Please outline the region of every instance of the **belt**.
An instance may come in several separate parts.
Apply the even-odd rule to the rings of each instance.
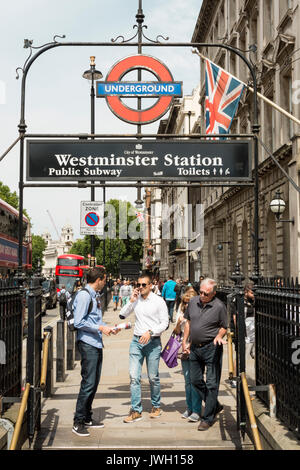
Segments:
[[[205,346],[213,342],[214,341],[213,339],[205,342],[194,344],[194,346],[200,348]]]
[[[151,339],[160,338],[160,336],[151,336]],[[142,335],[134,335],[134,337],[138,338],[142,338],[140,337],[144,335]]]

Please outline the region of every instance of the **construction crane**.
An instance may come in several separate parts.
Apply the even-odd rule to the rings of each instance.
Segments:
[[[50,219],[57,234],[58,238],[59,241],[60,237],[60,236],[57,229],[53,219],[49,210],[47,208],[46,212],[48,213]]]

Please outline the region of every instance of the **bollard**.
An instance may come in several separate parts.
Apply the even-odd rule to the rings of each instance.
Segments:
[[[66,366],[67,370],[73,370],[75,365],[74,363],[75,357],[75,331],[70,331],[69,327],[68,329],[67,327],[67,364]]]
[[[59,382],[64,382],[65,380],[65,328],[65,324],[64,320],[58,320],[57,323],[57,327],[56,350],[56,381]]]
[[[53,328],[50,326],[48,326],[44,328],[44,332],[50,334],[50,337],[48,349],[48,362],[47,367],[46,384],[45,388],[43,392],[43,397],[47,398],[52,396],[53,394],[53,386],[54,382],[53,377]]]

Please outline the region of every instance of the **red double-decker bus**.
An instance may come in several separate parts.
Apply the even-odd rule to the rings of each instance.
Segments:
[[[57,263],[55,271],[57,289],[60,290],[64,284],[69,293],[73,291],[76,281],[79,280],[82,282],[84,274],[88,268],[86,261],[84,257],[80,255],[70,254],[64,254],[57,257]]]
[[[0,198],[0,273],[4,275],[13,273],[18,267],[18,233],[19,211]],[[23,234],[22,265],[25,270],[32,270],[32,249],[30,229],[30,223],[26,216],[23,215]]]
[[[84,282],[86,273],[90,267],[87,263],[86,258],[80,255],[70,254],[67,254],[58,256],[57,260],[56,271],[55,269],[57,291],[59,291],[62,287],[63,284],[70,293],[74,290],[75,283],[79,280],[82,284]],[[101,265],[97,265],[97,267],[104,267]]]

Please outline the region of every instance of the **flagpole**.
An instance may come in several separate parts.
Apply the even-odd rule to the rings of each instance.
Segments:
[[[300,120],[299,120],[294,116],[289,113],[285,110],[269,99],[260,93],[258,91],[256,95],[279,112],[283,114],[287,117],[292,120],[297,124],[300,125]],[[192,52],[197,54],[198,56],[204,60],[208,60],[226,73],[232,77],[237,80],[246,87],[249,91],[254,92],[253,88],[248,85],[247,84],[225,70],[217,64],[214,63],[214,62],[207,58],[197,50],[193,50]]]

